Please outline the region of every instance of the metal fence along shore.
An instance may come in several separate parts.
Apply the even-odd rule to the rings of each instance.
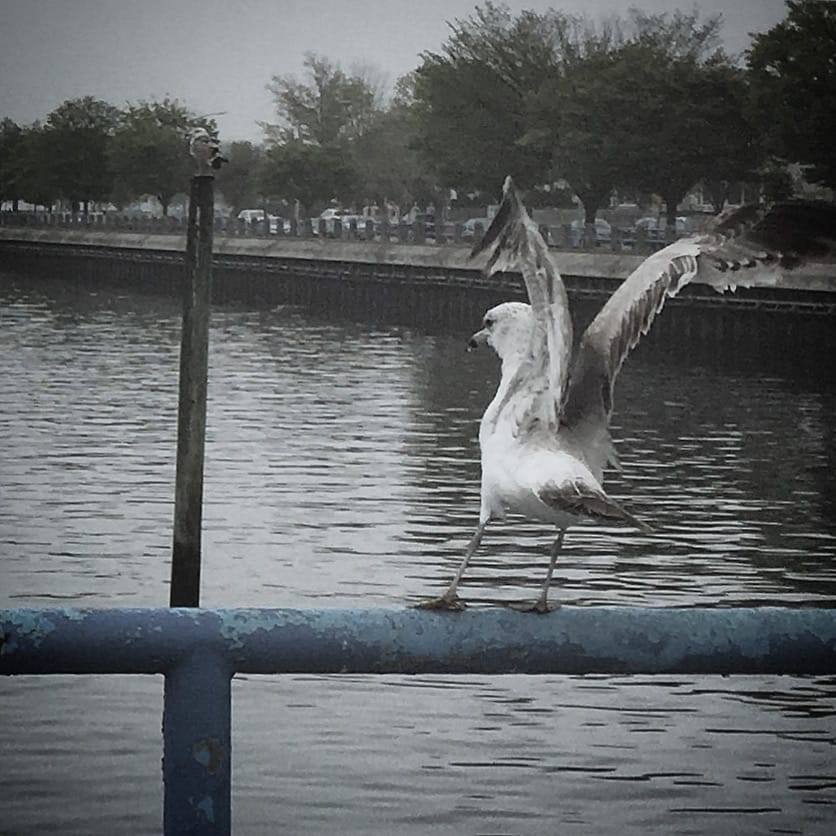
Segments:
[[[337,223],[325,218],[283,219],[274,217],[248,220],[231,217],[215,216],[215,232],[219,235],[250,238],[291,238],[417,244],[446,245],[471,245],[483,235],[486,223],[450,222],[439,223],[423,220],[395,223],[352,217]],[[179,217],[133,217],[114,212],[85,214],[64,212],[52,213],[18,212],[1,212],[0,226],[180,235],[185,234],[187,220]],[[541,225],[541,231],[550,246],[563,249],[626,251],[646,255],[682,235],[676,230],[613,227],[604,233],[594,225],[564,223],[553,225]]]

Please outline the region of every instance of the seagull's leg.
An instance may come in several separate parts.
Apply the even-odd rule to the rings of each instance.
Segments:
[[[550,551],[550,562],[540,596],[533,604],[514,605],[513,608],[520,611],[531,612],[546,613],[550,611],[548,603],[548,594],[554,570],[556,566],[558,556],[561,550],[566,528],[560,528]],[[555,608],[559,607],[558,603]]]
[[[472,557],[478,548],[488,522],[488,520],[480,522],[467,548],[462,561],[446,592],[438,598],[417,604],[415,608],[426,609],[438,609],[461,610],[465,609],[465,603],[457,596],[457,588]]]
[[[535,610],[539,612],[548,612],[548,594],[559,554],[561,550],[566,529],[560,528],[550,551],[550,562],[540,596],[535,605]]]
[[[462,578],[471,558],[478,548],[487,525],[487,522],[480,522],[467,548],[462,561],[446,593],[442,597],[450,599],[457,599],[457,588]]]

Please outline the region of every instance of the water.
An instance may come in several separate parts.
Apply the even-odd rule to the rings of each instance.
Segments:
[[[836,802],[836,679],[795,677],[285,677],[236,677],[234,691],[233,819],[236,833],[344,834],[701,833],[831,833]],[[224,307],[213,311],[206,463],[203,603],[208,606],[400,607],[442,591],[459,561],[478,515],[478,419],[497,381],[497,362],[489,352],[465,354],[462,334],[443,336],[312,317],[300,309]],[[77,282],[38,281],[0,275],[0,606],[166,606],[170,555],[180,314],[174,301],[105,291]],[[584,606],[829,605],[836,600],[835,388],[828,380],[765,378],[758,371],[727,373],[632,359],[618,380],[615,431],[624,470],[608,478],[609,491],[658,529],[652,536],[603,525],[570,529],[556,574],[561,601]],[[0,835],[159,833],[161,678],[121,677],[20,677],[1,682]],[[545,570],[550,531],[515,519],[491,527],[460,592],[476,607],[535,598]]]

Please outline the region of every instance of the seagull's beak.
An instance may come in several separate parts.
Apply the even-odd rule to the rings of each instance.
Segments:
[[[478,348],[479,346],[487,343],[488,335],[487,329],[482,329],[471,336],[467,344],[467,350],[472,351]]]

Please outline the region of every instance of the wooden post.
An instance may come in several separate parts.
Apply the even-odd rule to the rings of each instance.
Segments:
[[[170,595],[170,607],[199,607],[203,481],[208,363],[208,345],[213,227],[213,175],[199,174],[192,178],[186,248],[186,269],[183,305],[183,324],[181,344],[178,427],[173,544]]]

